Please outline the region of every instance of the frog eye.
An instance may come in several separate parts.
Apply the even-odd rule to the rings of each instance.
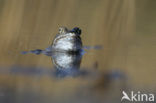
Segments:
[[[63,31],[62,30],[62,28],[59,28],[59,32]]]
[[[77,33],[75,34],[81,35],[81,29],[80,29],[77,27],[76,27],[72,29],[72,32]]]

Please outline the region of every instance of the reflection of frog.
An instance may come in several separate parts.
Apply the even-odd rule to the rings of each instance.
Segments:
[[[81,70],[79,70],[80,65],[82,57],[83,56],[79,53],[74,54],[70,53],[66,53],[65,51],[65,53],[61,52],[53,52],[52,56],[50,57],[52,57],[52,61],[54,65],[55,69],[55,76],[59,77],[72,76],[77,76],[83,73],[83,71]]]
[[[56,35],[54,41],[53,39],[52,48],[54,51],[58,51],[65,52],[63,51],[67,52],[65,51],[69,52],[67,51],[71,52],[69,51],[75,52],[76,50],[76,52],[82,49],[82,43],[80,35],[81,34],[81,30],[77,27],[76,27],[71,30],[69,30],[65,27],[60,27],[59,29],[59,33]]]

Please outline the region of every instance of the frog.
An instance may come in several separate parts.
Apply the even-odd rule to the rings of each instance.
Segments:
[[[51,48],[54,50],[52,51],[63,52],[74,52],[72,53],[76,52],[79,52],[82,48],[82,41],[80,36],[81,34],[81,29],[77,27],[76,27],[71,30],[67,29],[66,27],[62,26],[63,27],[59,27],[59,29],[58,33],[55,37],[52,43]]]
[[[73,54],[79,54],[79,53],[83,55],[84,54],[86,53],[86,50],[98,49],[102,49],[102,46],[101,45],[89,46],[83,46],[81,38],[82,31],[81,30],[79,27],[75,27],[72,29],[71,30],[64,26],[60,26],[62,27],[59,27],[58,32],[55,36],[53,40],[52,41],[51,45],[46,48],[47,49],[41,50],[43,49],[38,49],[27,51],[23,51],[22,54],[32,53],[38,55],[43,54],[48,56],[52,56],[53,53],[56,52],[70,53]]]

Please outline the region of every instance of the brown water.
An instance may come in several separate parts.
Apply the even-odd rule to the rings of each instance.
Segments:
[[[52,102],[56,103],[61,102],[70,103],[68,102],[86,103],[97,102],[120,101],[121,97],[121,93],[122,89],[131,90],[134,86],[137,91],[146,90],[154,92],[156,85],[155,77],[156,57],[156,28],[155,30],[156,24],[156,1],[154,0],[79,0],[68,0],[64,1],[56,0],[0,0],[0,66],[1,70],[0,79],[0,103],[48,103]],[[58,30],[58,26],[65,26],[69,28],[72,28],[76,26],[82,28],[82,38],[83,44],[92,46],[97,45],[103,45],[103,50],[90,50],[83,56],[80,69],[91,72],[90,75],[85,76],[73,77],[58,79],[49,74],[53,68],[51,58],[44,55],[36,55],[32,54],[24,55],[20,54],[21,51],[27,50],[38,49],[38,48],[43,49],[49,46]],[[107,75],[112,73],[115,69],[126,76],[126,78],[112,79],[108,79]],[[17,73],[12,72],[13,67],[19,69],[17,70],[25,69],[33,73],[25,73],[25,71],[21,71]],[[43,71],[47,73],[41,72],[41,75],[38,71]],[[38,67],[37,71],[33,70]]]

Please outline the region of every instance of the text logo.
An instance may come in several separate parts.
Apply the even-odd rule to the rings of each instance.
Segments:
[[[136,92],[132,91],[129,93],[129,95],[124,91],[122,91],[123,97],[122,95],[121,101],[125,100],[132,101],[132,102],[135,101],[154,101],[154,94],[150,94],[152,93],[148,94],[142,93],[140,91]]]

